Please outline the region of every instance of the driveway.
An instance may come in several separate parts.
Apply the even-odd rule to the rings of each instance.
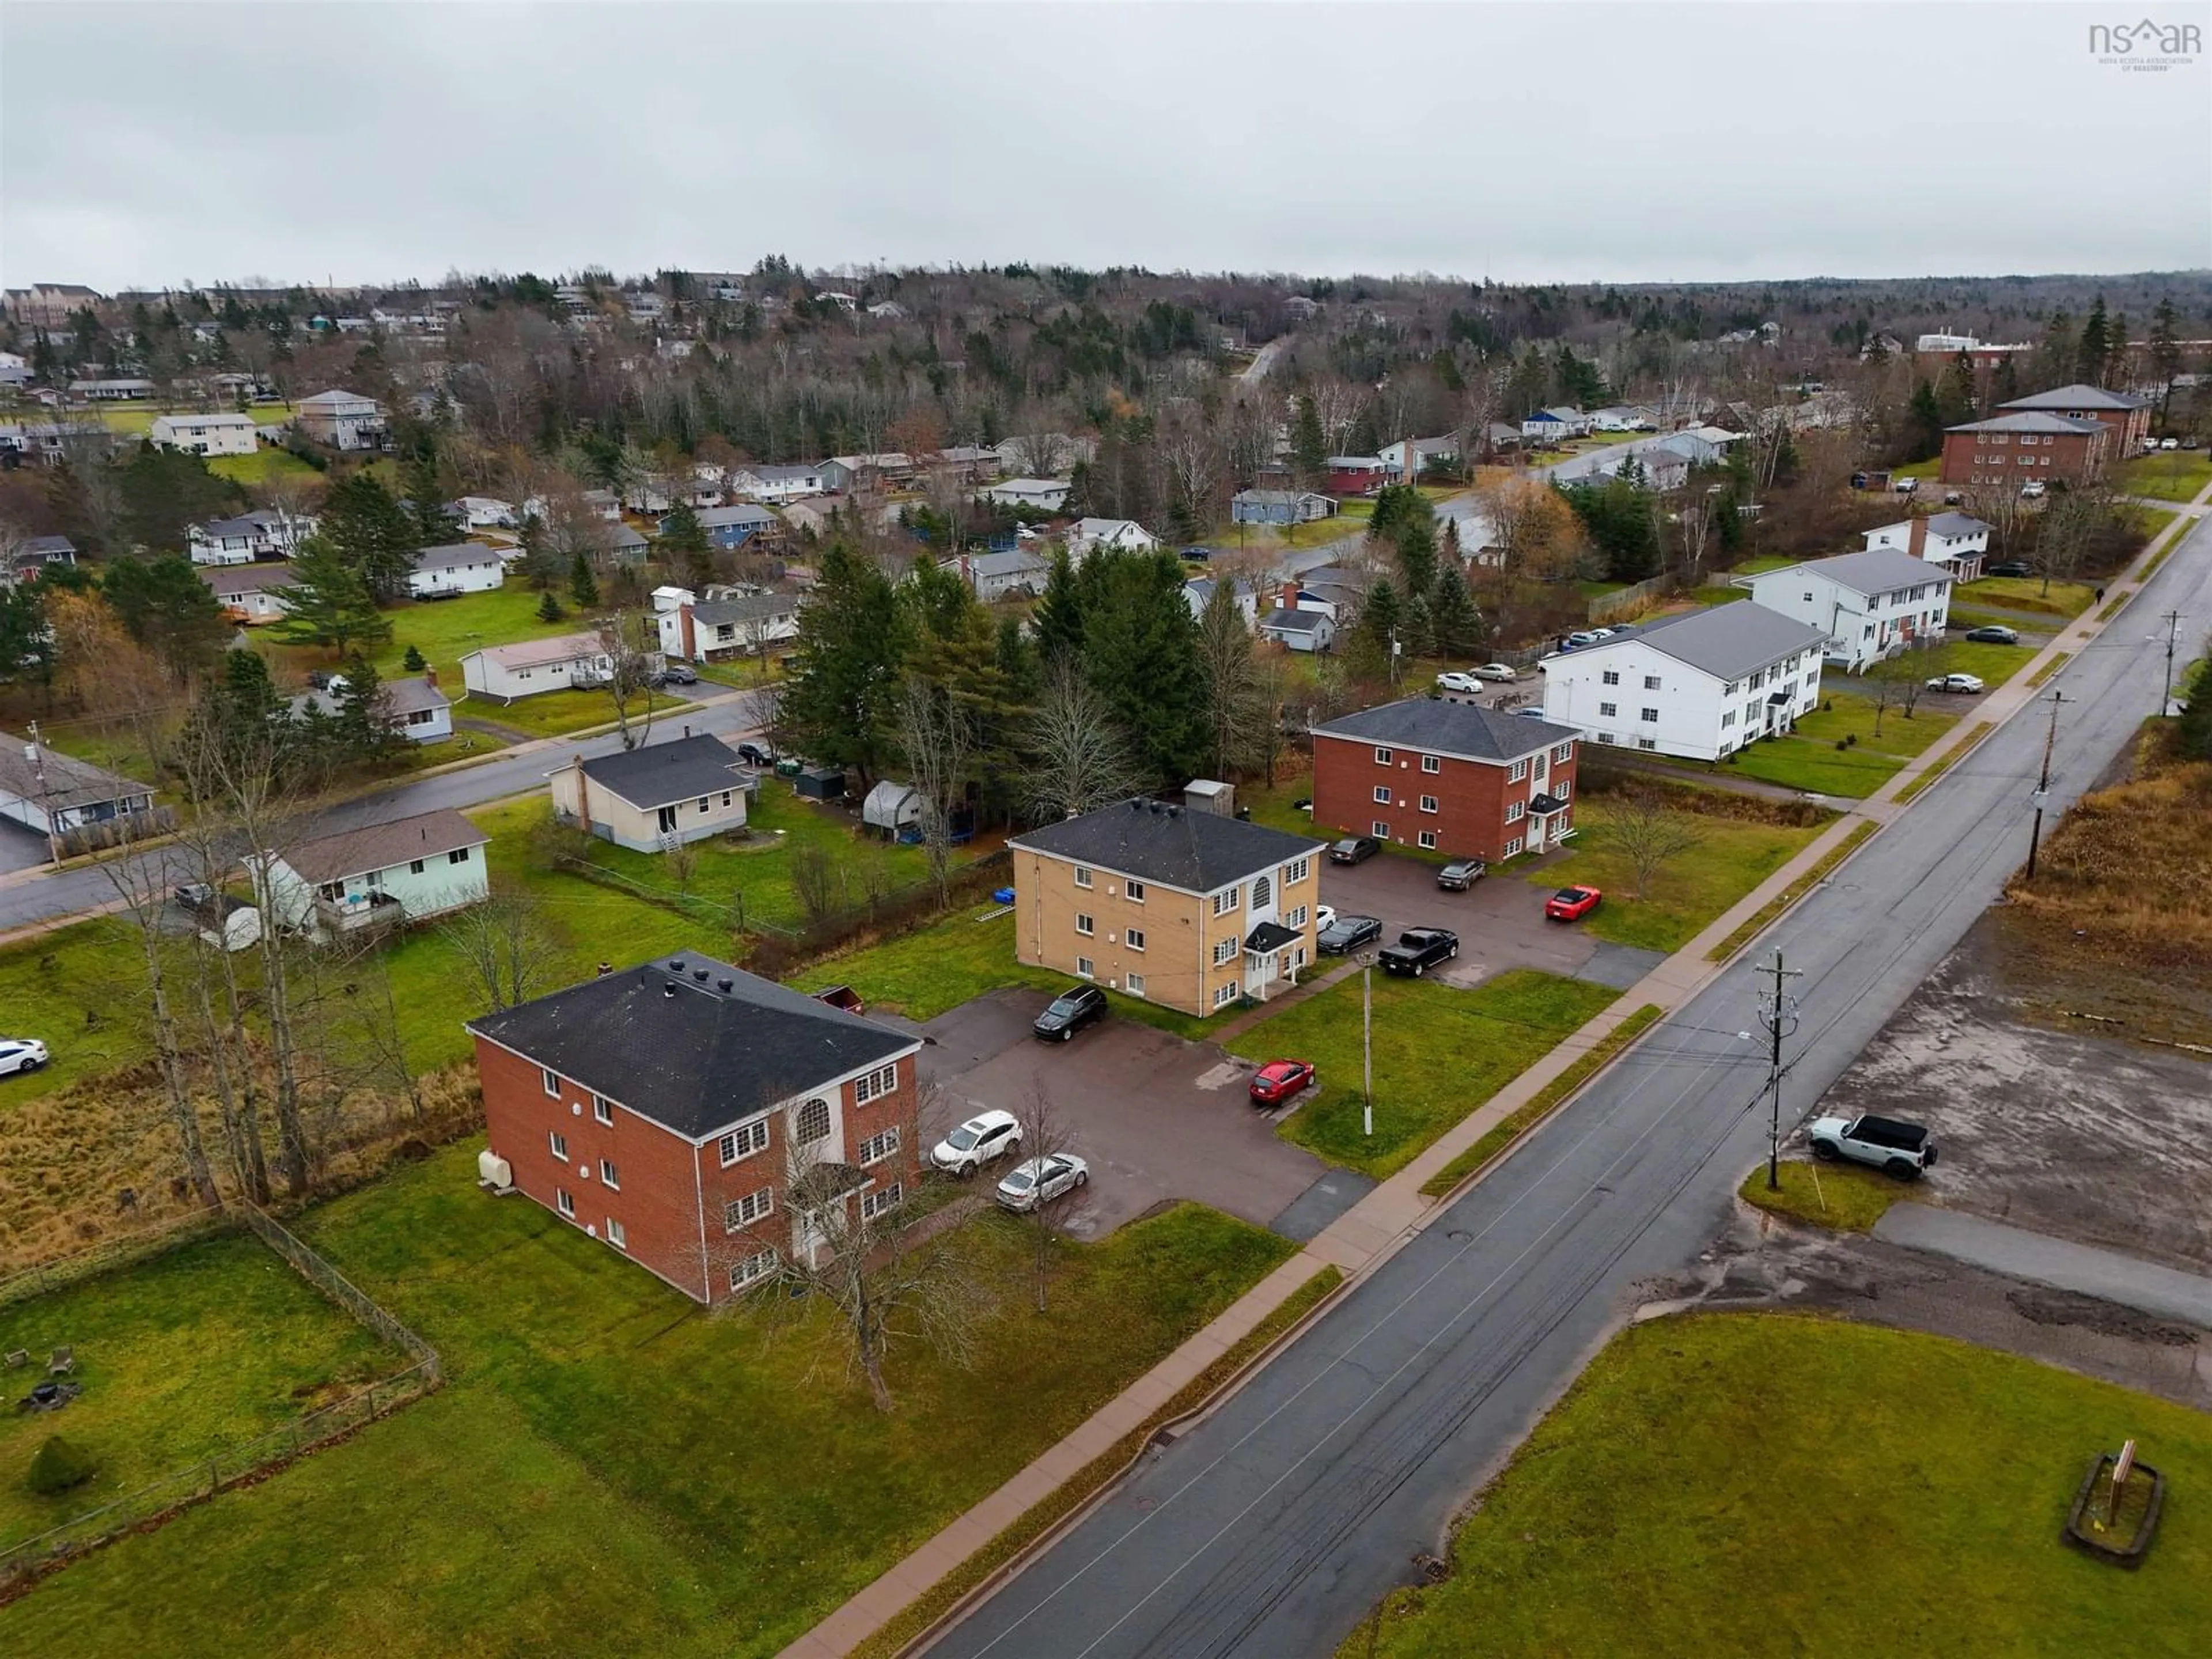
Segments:
[[[932,1042],[921,1055],[921,1078],[933,1091],[924,1102],[921,1128],[931,1145],[961,1119],[990,1107],[1028,1116],[1042,1094],[1060,1140],[1090,1163],[1092,1182],[1066,1229],[1077,1237],[1097,1237],[1171,1200],[1190,1199],[1301,1239],[1314,1236],[1370,1189],[1373,1183],[1329,1165],[1275,1135],[1275,1115],[1254,1110],[1246,1095],[1251,1064],[1139,1024],[1111,1018],[1062,1045],[1037,1042],[1029,1027],[1050,997],[1039,990],[1009,988],[979,997],[919,1029]]]
[[[1507,969],[1529,968],[1626,989],[1664,959],[1663,953],[1604,943],[1580,927],[1548,922],[1541,907],[1552,887],[1521,878],[1521,872],[1486,877],[1464,894],[1438,890],[1432,865],[1387,852],[1354,866],[1324,863],[1321,882],[1321,900],[1343,914],[1370,915],[1382,920],[1386,941],[1409,926],[1439,926],[1455,930],[1462,941],[1459,958],[1431,975],[1445,983],[1468,988]]]

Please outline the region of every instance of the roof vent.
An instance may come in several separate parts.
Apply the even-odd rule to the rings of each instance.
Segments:
[[[695,981],[699,983],[703,984],[707,982],[710,976],[709,970],[704,968],[699,968],[692,970],[692,975]]]
[[[676,981],[667,981],[663,983],[663,994],[665,999],[673,999],[677,994]]]
[[[680,975],[685,971],[686,964],[683,958],[672,959],[670,965],[672,971]]]
[[[734,983],[733,979],[727,977],[723,977],[717,980],[717,987],[720,991],[726,994],[732,993]]]
[[[1141,811],[1146,804],[1143,798],[1133,797],[1128,803],[1133,811]]]
[[[1167,804],[1164,808],[1166,816],[1171,819],[1178,818],[1181,815],[1182,810],[1179,805],[1173,804]]]

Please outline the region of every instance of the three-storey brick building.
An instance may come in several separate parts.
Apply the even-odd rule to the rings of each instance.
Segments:
[[[1315,823],[1452,855],[1493,860],[1551,848],[1571,832],[1579,732],[1565,725],[1498,712],[1468,702],[1422,697],[1408,699],[1357,712],[1313,729]]]

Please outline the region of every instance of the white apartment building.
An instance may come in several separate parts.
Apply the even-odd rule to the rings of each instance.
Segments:
[[[1940,642],[1946,626],[1953,576],[1945,567],[1897,548],[1881,547],[1787,567],[1741,580],[1757,604],[1820,629],[1827,637],[1827,664],[1856,673],[1921,642]]]
[[[156,447],[175,449],[204,456],[252,454],[258,447],[257,424],[249,415],[234,414],[172,414],[158,416],[151,423],[148,441]]]

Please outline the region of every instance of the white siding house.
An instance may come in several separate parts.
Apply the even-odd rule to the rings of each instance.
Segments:
[[[1002,481],[981,490],[981,498],[999,505],[1055,514],[1064,504],[1073,483],[1068,480],[1019,477]]]
[[[422,921],[483,901],[489,895],[488,865],[483,850],[490,838],[456,811],[443,809],[393,822],[319,837],[279,852],[248,854],[245,860],[263,910],[283,924],[329,939],[366,927]]]
[[[1825,635],[1820,629],[1755,604],[1738,603],[1686,613],[1591,646],[1543,659],[1545,719],[1580,731],[1598,744],[1697,759],[1715,760],[1759,738],[1790,731],[1798,717],[1817,707]]]
[[[385,422],[380,407],[374,399],[335,388],[300,400],[296,409],[294,423],[314,440],[342,451],[380,447],[383,439]]]
[[[155,447],[175,449],[203,456],[252,454],[258,448],[257,424],[249,415],[232,414],[175,414],[155,416],[149,433],[149,441]]]
[[[1087,518],[1079,520],[1068,533],[1067,544],[1072,556],[1079,562],[1091,552],[1107,548],[1146,553],[1158,549],[1159,540],[1134,520]]]
[[[1888,549],[1904,551],[1945,568],[1955,582],[1967,582],[1979,578],[1987,556],[1991,525],[1962,513],[1948,511],[1890,524],[1864,532],[1865,551]]]
[[[810,465],[776,465],[755,463],[732,468],[728,477],[732,490],[761,503],[782,503],[825,493],[827,489],[820,467]]]
[[[467,542],[418,550],[408,580],[410,594],[416,599],[447,598],[496,589],[502,584],[504,565],[501,550],[484,543]]]
[[[188,531],[188,552],[192,562],[205,565],[234,565],[293,556],[300,542],[314,533],[319,520],[310,515],[264,511],[191,526]]]
[[[1946,568],[1895,548],[1881,548],[1783,568],[1744,579],[1755,603],[1820,629],[1826,636],[1829,664],[1855,673],[1920,643],[1940,642],[1946,627],[1952,577]]]
[[[595,684],[612,675],[612,660],[598,634],[581,633],[481,649],[462,657],[465,686],[469,692],[511,702],[532,696]]]

